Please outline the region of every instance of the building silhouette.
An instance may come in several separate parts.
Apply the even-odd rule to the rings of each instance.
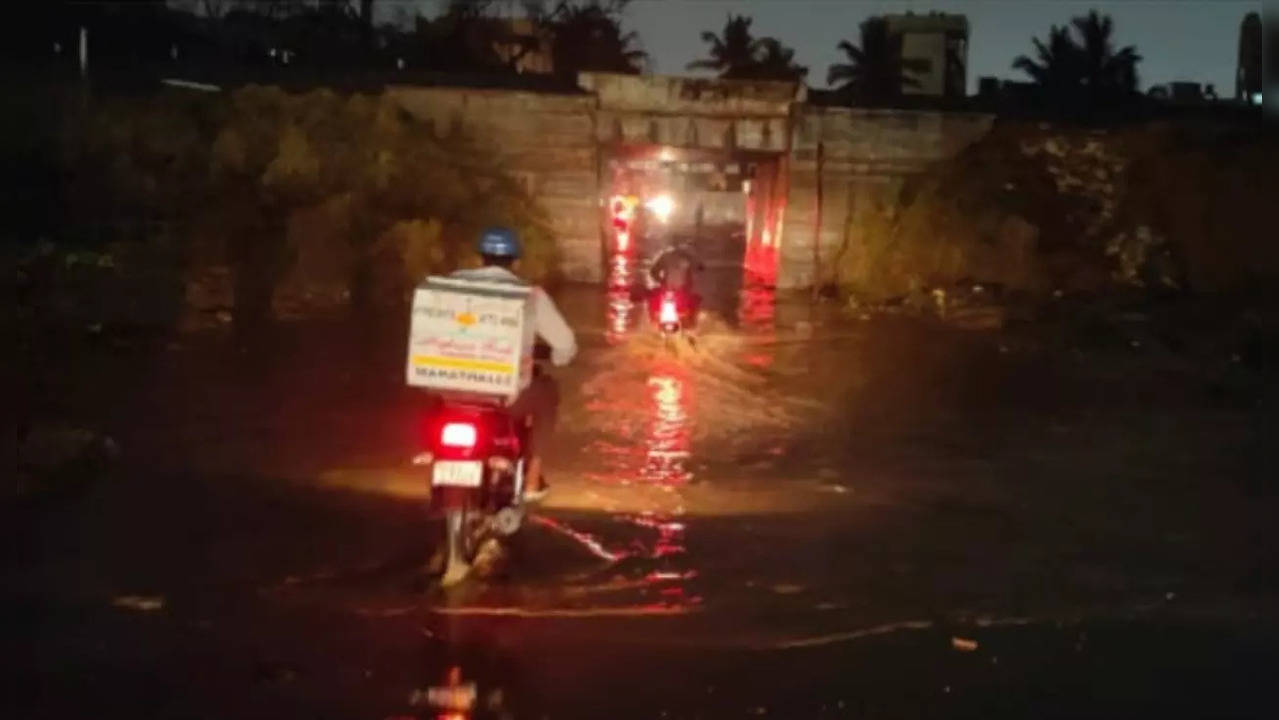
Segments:
[[[942,97],[964,97],[967,93],[967,74],[969,23],[965,16],[945,13],[907,14],[889,14],[884,16],[890,34],[901,38],[902,58],[921,62],[923,70],[909,72],[918,83],[917,87],[903,87],[903,94]]]
[[[1239,101],[1252,104],[1259,104],[1263,89],[1263,26],[1259,13],[1249,13],[1242,22],[1240,35],[1235,98]]]

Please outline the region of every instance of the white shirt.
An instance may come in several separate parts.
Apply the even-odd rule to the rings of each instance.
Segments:
[[[550,297],[542,288],[535,286],[532,289],[532,302],[535,333],[552,348],[551,359],[555,366],[566,366],[575,357],[577,350],[575,335]],[[527,285],[527,283],[506,268],[495,266],[489,266],[480,268],[459,270],[451,273],[450,277],[493,282],[505,282]]]

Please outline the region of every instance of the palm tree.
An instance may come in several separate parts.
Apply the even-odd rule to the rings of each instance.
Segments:
[[[721,36],[717,36],[713,32],[705,31],[701,33],[702,40],[710,46],[707,58],[689,63],[687,68],[691,70],[706,69],[718,71],[721,78],[731,79],[749,77],[759,60],[760,53],[765,50],[765,41],[751,36],[750,29],[752,18],[745,16],[731,16],[727,19]]]
[[[850,62],[829,66],[827,84],[835,85],[837,92],[844,101],[886,102],[901,96],[903,87],[918,87],[920,83],[908,73],[926,70],[924,61],[902,58],[902,38],[890,32],[887,21],[882,18],[871,18],[860,24],[861,47],[855,46],[845,39],[837,46],[848,58]]]
[[[1127,46],[1115,52],[1112,41],[1113,21],[1109,15],[1101,15],[1093,9],[1087,16],[1073,18],[1072,23],[1081,40],[1079,51],[1081,80],[1095,100],[1105,100],[1133,94],[1137,88],[1136,66],[1142,59],[1133,46]]]
[[[1092,10],[1088,15],[1074,18],[1068,27],[1051,26],[1047,43],[1032,37],[1036,50],[1036,59],[1022,55],[1014,60],[1013,67],[1026,73],[1043,91],[1047,99],[1063,106],[1083,104],[1089,107],[1117,102],[1135,94],[1138,83],[1136,67],[1142,58],[1131,45],[1115,51],[1112,40],[1114,26],[1112,18]]]
[[[1031,38],[1036,50],[1036,60],[1022,54],[1013,61],[1013,67],[1027,74],[1037,84],[1051,93],[1058,94],[1072,91],[1078,83],[1080,61],[1079,49],[1070,37],[1069,28],[1053,25],[1050,30],[1047,44],[1037,38]]]
[[[791,82],[801,82],[808,72],[808,67],[799,65],[794,62],[794,50],[787,47],[774,38],[765,38],[760,41],[763,51],[748,74],[752,79],[786,81]]]
[[[552,30],[552,55],[556,73],[574,75],[581,71],[598,71],[637,74],[643,70],[648,60],[648,54],[638,47],[639,38],[636,32],[623,33],[621,26],[621,16],[629,0],[613,0],[605,4],[597,0],[581,3],[573,3],[562,0],[553,11],[540,19],[540,23]]]

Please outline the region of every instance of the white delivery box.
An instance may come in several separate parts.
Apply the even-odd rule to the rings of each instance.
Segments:
[[[409,385],[428,389],[500,396],[510,400],[527,386],[532,377],[534,329],[531,287],[518,284],[443,277],[429,277],[418,285],[413,298],[407,361],[407,381]]]

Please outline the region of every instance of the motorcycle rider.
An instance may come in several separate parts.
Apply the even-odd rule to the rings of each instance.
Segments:
[[[560,398],[558,385],[549,374],[535,372],[530,384],[509,406],[513,417],[529,423],[527,462],[525,474],[525,501],[537,501],[546,495],[547,488],[542,471],[542,455],[556,425]],[[451,274],[453,278],[527,285],[515,272],[522,252],[521,242],[516,232],[508,227],[492,227],[483,231],[477,240],[476,249],[482,260],[482,267],[459,270]],[[534,328],[537,336],[551,348],[551,361],[556,366],[565,366],[576,356],[577,346],[574,333],[548,294],[541,287],[533,286],[532,291],[532,308]]]
[[[653,261],[650,268],[650,275],[656,287],[675,290],[695,295],[694,288],[694,273],[703,270],[704,266],[687,245],[682,243],[674,243],[662,251]]]

